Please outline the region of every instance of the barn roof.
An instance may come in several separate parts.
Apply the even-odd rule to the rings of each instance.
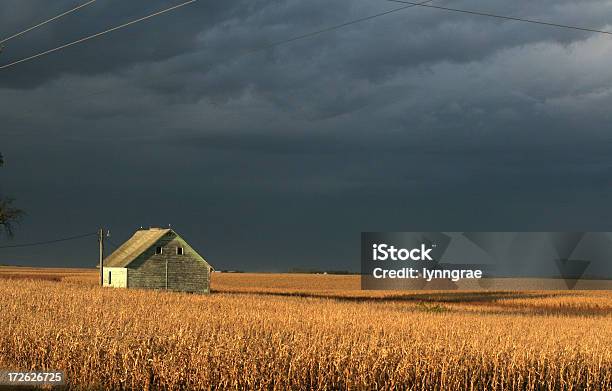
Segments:
[[[173,231],[171,229],[153,228],[148,229],[142,229],[135,232],[134,235],[119,247],[103,261],[103,267],[125,267],[128,265],[145,251],[153,245],[166,234]]]

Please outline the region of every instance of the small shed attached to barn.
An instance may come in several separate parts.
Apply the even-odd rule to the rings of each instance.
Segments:
[[[132,237],[119,247],[103,261],[103,286],[126,288],[157,289],[165,289],[175,291],[206,293],[210,293],[210,278],[212,266],[172,229],[151,228],[137,230]]]

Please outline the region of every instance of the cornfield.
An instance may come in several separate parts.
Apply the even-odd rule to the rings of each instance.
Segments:
[[[97,287],[95,272],[38,273],[58,278],[27,278],[14,271],[0,273],[0,283],[0,368],[19,370],[66,370],[69,389],[182,390],[217,389],[303,389],[307,390],[368,389],[461,390],[612,390],[612,294],[608,292],[359,292],[358,276],[214,274],[213,294],[205,296],[155,291],[104,289]]]

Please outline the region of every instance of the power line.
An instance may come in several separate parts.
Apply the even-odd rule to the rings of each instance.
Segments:
[[[24,30],[14,34],[4,39],[0,40],[0,44],[1,44],[25,34],[35,29],[43,26],[51,22],[61,18],[70,14],[97,1],[98,0],[91,0],[87,2],[77,6],[67,11],[55,16],[40,23]]]
[[[288,39],[269,44],[262,47],[256,48],[240,54],[241,55],[253,53],[295,41],[312,37],[317,35],[336,30],[355,24],[373,19],[420,5],[423,5],[431,2],[434,0],[427,0],[419,3],[416,3],[360,18],[336,25],[304,34],[292,37]],[[109,32],[126,26],[135,23],[139,20],[126,24],[76,41],[47,51],[42,53],[7,64],[0,67],[0,70],[16,65],[19,63],[31,60],[38,57],[48,54],[99,36]],[[193,0],[183,3],[164,11],[167,12],[172,9],[184,6],[196,1],[198,0]],[[145,19],[154,16],[152,15],[141,19]],[[97,92],[92,95],[98,94],[100,92]]]
[[[548,26],[589,32],[612,35],[612,32],[608,31],[563,24],[523,18],[507,16],[502,15],[469,10],[430,5],[400,0],[385,0],[390,2],[399,3],[442,10],[461,13],[495,18],[529,23]]]
[[[257,48],[249,49],[227,59],[224,61],[230,61],[245,55],[252,54],[289,43],[293,42],[336,30],[358,23],[370,20],[397,12],[420,5],[432,2],[434,0],[426,0],[426,1],[397,8],[387,11],[356,19],[346,22],[321,29],[295,36],[265,45]],[[113,89],[111,88],[106,88],[88,94],[80,95],[75,98],[62,100],[66,103],[102,94]],[[164,74],[167,76],[181,72],[179,71],[175,71]]]
[[[119,245],[109,238],[107,237],[106,236],[105,241],[109,242],[112,246],[113,246],[115,250],[121,246]]]
[[[90,236],[98,235],[97,231],[92,233],[84,234],[75,236],[58,239],[46,241],[26,243],[24,244],[10,245],[0,246],[0,249],[11,248],[18,248],[36,246],[49,244],[67,241],[78,239]]]
[[[0,66],[0,70],[12,67],[18,64],[32,60],[64,49],[84,42],[112,32],[146,20],[166,13],[196,2],[198,0],[190,0],[148,15],[131,21],[85,37],[57,47],[52,49],[47,50],[25,58]]]
[[[267,49],[299,40],[312,37],[324,33],[336,30],[355,24],[373,19],[390,14],[409,8],[424,5],[433,1],[434,0],[429,0],[421,2],[408,4],[409,5],[372,15],[353,20],[340,24],[314,31],[269,44],[265,46],[248,51],[247,53],[251,53]]]

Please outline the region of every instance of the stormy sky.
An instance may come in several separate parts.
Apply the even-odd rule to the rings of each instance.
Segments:
[[[47,56],[0,71],[0,149],[7,163],[0,171],[0,192],[14,197],[27,214],[12,240],[0,237],[0,245],[25,243],[88,233],[103,225],[111,230],[111,241],[118,245],[138,227],[171,225],[217,268],[280,272],[292,267],[359,270],[360,231],[612,231],[611,180],[612,36],[419,8],[411,8],[309,38],[275,46],[271,44],[314,31],[403,6],[383,0],[234,0],[230,1],[200,1],[176,11]],[[177,4],[166,0],[99,0],[93,5],[7,43],[1,65]],[[435,0],[432,4],[529,18],[612,31],[612,1],[477,1]],[[57,266],[94,266],[97,258],[97,240],[93,237],[54,245],[0,251],[0,263]],[[79,4],[73,0],[8,0],[0,2],[0,36],[6,36]]]

